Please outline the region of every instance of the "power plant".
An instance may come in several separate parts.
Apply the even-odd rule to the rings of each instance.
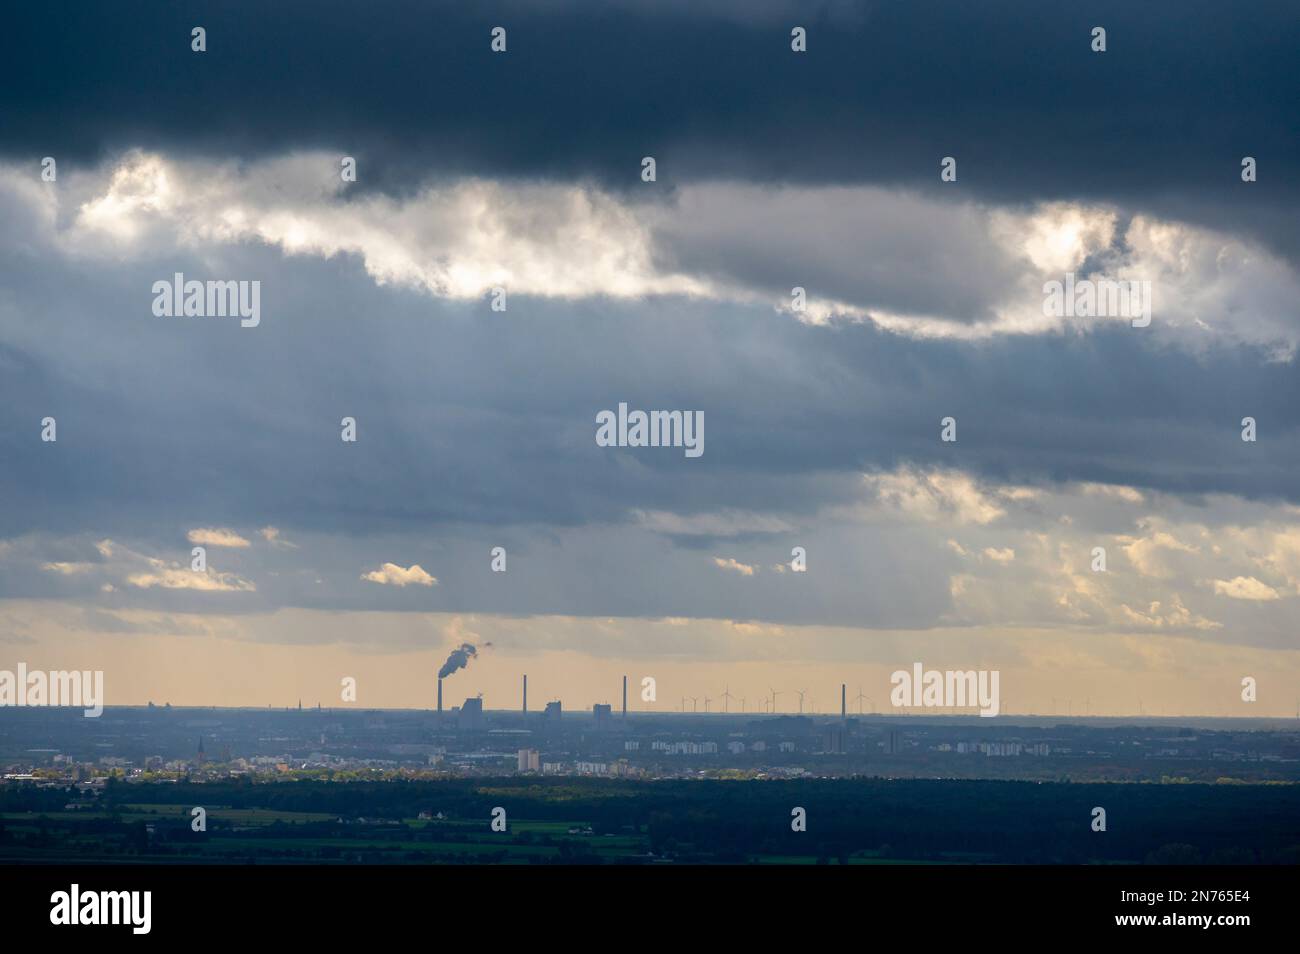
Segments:
[[[438,671],[438,690],[437,711],[440,715],[443,711],[442,696],[443,682],[444,678],[467,666],[470,661],[478,656],[479,648],[470,643],[466,642],[451,650],[447,658]],[[491,646],[490,642],[484,645]]]
[[[453,673],[476,655],[474,647],[467,644],[453,651],[437,680],[437,713],[443,713],[443,678],[449,671]],[[521,676],[521,703],[519,713],[528,717],[528,674],[524,672]],[[550,720],[559,720],[562,709],[559,700],[545,704],[545,711],[538,714]],[[840,719],[848,723],[848,700],[846,683],[840,683]],[[628,677],[625,673],[622,677],[621,713],[622,719],[626,720],[628,715]],[[611,706],[597,704],[592,711],[598,717],[609,714]],[[775,699],[778,693],[772,689],[772,702],[765,710],[775,714]],[[728,687],[721,695],[727,703],[733,697]],[[794,690],[801,697],[800,714],[803,714],[802,700],[807,690]],[[464,714],[463,707],[456,707],[451,710],[452,715]],[[471,704],[479,720],[482,710]],[[859,691],[857,698],[859,703],[866,697]],[[729,707],[724,707],[724,714],[729,714]],[[705,698],[706,712],[710,700]],[[481,701],[477,701],[477,706],[481,706]]]

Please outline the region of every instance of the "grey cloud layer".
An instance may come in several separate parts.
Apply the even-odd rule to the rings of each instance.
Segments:
[[[449,522],[574,524],[622,518],[629,510],[805,509],[842,497],[846,475],[907,460],[958,466],[1009,480],[1088,479],[1196,493],[1215,491],[1296,500],[1297,384],[1292,364],[1267,362],[1267,351],[1225,343],[1194,354],[1122,323],[1097,325],[1087,334],[1015,335],[973,347],[957,341],[908,339],[861,324],[808,327],[762,303],[746,307],[671,297],[547,301],[514,294],[506,314],[491,313],[483,300],[447,301],[399,286],[377,287],[353,256],[285,258],[273,247],[163,237],[136,250],[115,240],[94,251],[66,245],[30,205],[2,191],[11,224],[3,262],[0,355],[6,370],[5,483],[17,505],[3,514],[8,532],[167,513],[191,527],[218,524],[309,526],[316,520],[354,530]],[[607,452],[593,445],[594,414],[624,399],[635,407],[686,407],[706,411],[709,439],[705,458]],[[263,326],[248,331],[219,322],[156,319],[149,313],[152,283],[176,272],[263,280]],[[686,217],[683,259],[743,260],[734,243],[775,259],[755,230],[708,227]],[[852,282],[858,248],[834,257],[830,240],[819,266],[830,281]],[[908,262],[896,260],[894,289],[937,301],[925,287],[929,260],[919,256],[910,282],[901,279]],[[60,444],[29,448],[35,425],[47,413],[60,418]],[[359,419],[362,443],[353,448],[338,442],[338,421],[345,414]],[[938,420],[949,413],[960,416],[960,444],[938,443]],[[1248,414],[1261,422],[1261,442],[1243,446],[1238,421]],[[1268,299],[1231,319],[1242,328],[1274,306]],[[929,225],[884,226],[884,235],[926,236]],[[963,286],[978,300],[983,278]],[[957,254],[978,243],[952,239]]]
[[[1079,333],[1000,336],[977,344],[893,334],[866,322],[811,326],[773,308],[671,296],[548,298],[514,294],[507,312],[397,284],[378,286],[357,256],[284,256],[279,247],[149,232],[102,244],[94,231],[7,192],[12,230],[1,268],[0,355],[7,373],[0,431],[4,596],[77,599],[99,607],[249,613],[283,606],[601,616],[699,616],[900,628],[1009,622],[1195,633],[1205,638],[1277,644],[1295,599],[1287,546],[1262,537],[1223,559],[1210,556],[1199,526],[1256,535],[1297,499],[1297,388],[1293,365],[1231,341],[1195,353],[1118,323]],[[263,280],[263,324],[249,331],[221,321],[154,318],[151,282],[176,272]],[[593,441],[595,412],[617,405],[703,409],[709,433],[706,456],[601,449]],[[1173,515],[1171,502],[1095,516],[1077,498],[1000,495],[988,486],[1046,487],[1082,480],[1183,494],[1204,516]],[[213,547],[209,560],[223,586],[201,592],[179,586],[192,538],[249,540],[251,547]],[[1104,598],[1078,585],[1079,565],[1100,533],[1117,549],[1115,590]],[[417,564],[438,586],[379,586],[360,577],[390,563],[409,574]],[[1172,581],[1138,570],[1192,557],[1161,542],[1162,533],[1201,554]],[[808,547],[816,569],[802,578],[777,571],[794,544]],[[510,550],[509,587],[487,570],[490,546]],[[1247,413],[1260,421],[1261,441],[1243,444],[1238,420]],[[958,444],[939,443],[939,418],[958,416]],[[59,443],[39,443],[39,420],[58,417]],[[343,415],[358,418],[359,443],[338,440]],[[1082,523],[1067,533],[1056,524],[1065,505]],[[1239,599],[1260,590],[1252,580],[1279,593],[1278,600]],[[917,476],[935,472],[971,475],[937,483]],[[94,548],[105,537],[119,542],[110,559]],[[702,240],[700,253],[744,232]],[[110,215],[105,230],[135,220]],[[275,544],[257,531],[280,528]]]
[[[355,612],[489,614],[508,631],[510,617],[557,616],[594,620],[624,618],[720,620],[740,633],[778,635],[747,623],[838,626],[853,630],[985,629],[1184,635],[1225,644],[1281,648],[1290,647],[1300,584],[1300,509],[1224,498],[1186,501],[1112,485],[1071,484],[1039,488],[982,482],[957,470],[902,468],[861,478],[852,504],[828,507],[817,514],[788,514],[777,528],[736,528],[689,547],[636,523],[568,528],[446,526],[435,532],[389,532],[349,537],[330,532],[304,532],[289,552],[259,541],[233,551],[211,552],[208,575],[188,572],[188,545],[180,531],[145,542],[34,535],[13,539],[0,557],[6,597],[58,599],[93,608],[97,630],[109,619],[125,625],[144,611],[168,615],[209,614],[226,621],[292,607]],[[377,570],[359,578],[356,570],[383,562],[386,581],[438,579],[436,586],[375,586]],[[507,547],[511,563],[506,578],[489,572],[489,545]],[[788,564],[792,540],[807,549],[808,573],[794,573]],[[1095,566],[1097,546],[1107,549],[1107,567]],[[704,515],[704,522],[725,523],[724,515]],[[520,623],[532,632],[545,623]]]

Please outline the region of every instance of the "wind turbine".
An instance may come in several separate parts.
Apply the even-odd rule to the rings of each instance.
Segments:
[[[711,701],[712,701],[710,697],[705,696],[704,698],[705,708],[705,712],[708,713],[709,711],[709,705]]]
[[[729,686],[724,689],[722,696],[724,700],[724,713],[729,712],[729,700],[734,697],[729,692]]]
[[[779,695],[778,691],[773,688],[769,687],[771,694],[772,706],[771,710],[773,714],[776,712],[777,696]]]
[[[862,687],[859,685],[859,691],[854,701],[858,704],[860,716],[862,713],[862,703],[866,698],[862,691]]]
[[[799,712],[802,716],[804,708],[804,699],[807,689],[799,690],[794,691],[798,694],[800,700],[799,707]]]
[[[740,697],[742,705],[742,713],[746,712],[745,711],[746,701],[746,697]],[[1300,710],[1297,711],[1300,712]]]
[[[698,697],[690,697],[693,704],[693,712],[698,712]]]

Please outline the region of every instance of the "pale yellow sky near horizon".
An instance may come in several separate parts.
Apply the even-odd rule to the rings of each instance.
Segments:
[[[862,710],[890,711],[890,674],[920,661],[927,669],[998,669],[1003,715],[1145,715],[1291,718],[1300,706],[1300,651],[1260,649],[1167,635],[1028,630],[949,629],[910,632],[764,625],[712,620],[658,620],[475,616],[285,610],[260,616],[199,617],[146,613],[122,613],[121,622],[137,631],[99,631],[68,605],[12,600],[0,605],[11,634],[0,646],[0,669],[103,669],[107,705],[264,706],[322,705],[339,708],[434,708],[438,666],[462,639],[482,647],[478,658],[446,679],[444,693],[447,708],[482,691],[488,709],[519,707],[521,674],[528,672],[530,710],[558,697],[567,709],[589,709],[594,702],[619,703],[622,675],[628,675],[630,710],[678,711],[682,706],[721,711],[729,687],[732,710],[755,711],[776,687],[778,712],[798,712],[797,690],[806,690],[805,711],[838,711],[840,682],[848,684],[849,710],[856,713],[858,691],[870,699]],[[1257,681],[1257,702],[1241,701],[1241,679],[1250,675]],[[342,678],[357,679],[356,703],[341,701]],[[656,702],[641,700],[641,680],[648,675],[656,680]],[[655,655],[626,652],[631,640],[660,648]],[[817,660],[799,659],[801,648]]]

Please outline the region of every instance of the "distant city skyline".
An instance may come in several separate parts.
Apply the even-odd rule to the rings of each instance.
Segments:
[[[103,669],[106,705],[267,706],[322,705],[335,708],[436,708],[437,673],[449,650],[466,638],[493,644],[443,682],[446,709],[482,692],[485,706],[494,710],[519,708],[523,673],[529,674],[529,710],[540,711],[545,702],[560,698],[569,710],[606,702],[619,709],[623,675],[628,675],[628,711],[675,711],[694,697],[702,714],[706,696],[720,713],[724,690],[732,693],[731,711],[760,711],[777,688],[777,712],[798,713],[798,689],[807,689],[805,712],[839,713],[841,683],[847,684],[849,713],[856,713],[861,688],[864,711],[899,712],[890,704],[891,674],[921,661],[929,668],[980,669],[993,658],[1022,658],[1020,667],[1001,666],[1001,715],[1088,715],[1116,717],[1141,715],[1294,718],[1300,701],[1300,672],[1276,668],[1277,653],[1214,647],[1166,636],[1137,649],[1194,658],[1203,664],[1174,671],[1139,666],[1141,656],[1125,636],[1094,637],[1098,658],[1122,652],[1134,655],[1134,668],[1118,674],[1099,663],[1069,669],[1049,648],[1065,652],[1070,646],[1042,633],[1026,633],[1015,639],[992,633],[965,633],[967,644],[984,646],[983,654],[952,647],[952,633],[891,633],[876,646],[877,657],[894,647],[896,660],[815,662],[779,658],[781,646],[802,637],[815,647],[837,646],[845,633],[787,627],[774,629],[760,644],[776,658],[738,662],[682,658],[602,658],[571,651],[519,651],[540,638],[533,634],[586,625],[583,620],[487,619],[441,621],[442,628],[453,634],[443,648],[391,650],[334,641],[305,650],[301,644],[259,642],[256,625],[284,635],[301,626],[364,630],[377,624],[371,613],[325,619],[309,612],[293,624],[283,619],[222,621],[229,625],[254,627],[250,637],[242,640],[209,635],[138,635],[108,643],[103,635],[67,629],[52,646],[36,640],[12,648],[31,669]],[[627,626],[632,639],[653,642],[659,630],[735,629],[724,623],[669,621],[603,620],[605,635]],[[436,631],[435,621],[422,615],[383,621],[388,625]],[[1242,702],[1238,671],[1257,680],[1257,702]],[[342,678],[357,679],[357,702],[342,701]],[[641,679],[654,677],[657,702],[641,701]],[[916,709],[917,714],[944,714],[944,710]]]

